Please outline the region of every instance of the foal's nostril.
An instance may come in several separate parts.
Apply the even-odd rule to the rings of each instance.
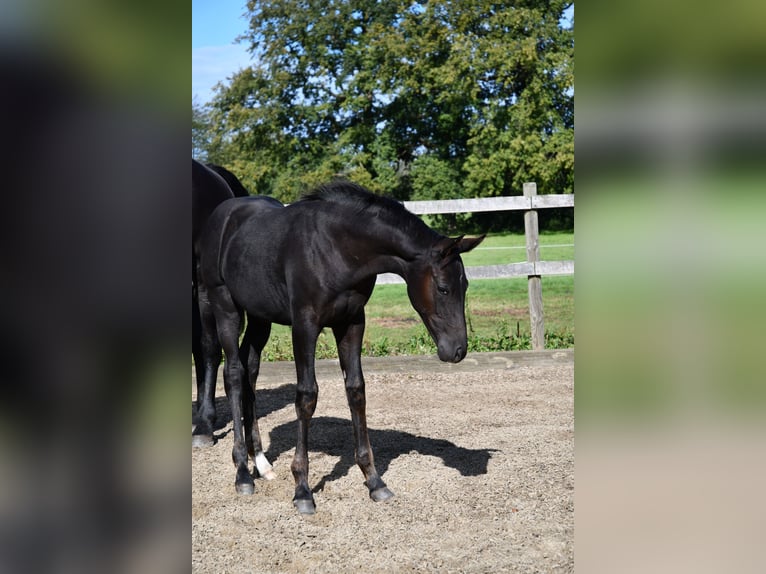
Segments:
[[[454,361],[455,363],[459,362],[464,358],[465,354],[462,346],[458,346],[456,350],[454,357]]]

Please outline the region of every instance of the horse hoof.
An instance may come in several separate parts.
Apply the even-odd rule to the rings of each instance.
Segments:
[[[293,500],[293,504],[300,514],[305,515],[311,515],[315,514],[316,509],[313,501],[304,499],[297,499]]]
[[[273,472],[271,464],[268,461],[263,453],[259,452],[254,459],[255,475],[266,480],[273,480],[276,478],[276,474]]]
[[[235,484],[237,494],[244,495],[254,495],[254,485],[252,482],[248,483],[247,481],[242,483],[237,483]]]
[[[259,473],[260,477],[265,480],[272,481],[270,480],[275,480],[277,477],[276,473],[273,470],[269,469],[263,473]]]
[[[215,441],[212,435],[207,435],[200,434],[196,435],[192,435],[192,448],[204,448],[213,446]]]
[[[394,493],[386,487],[382,487],[370,492],[370,496],[373,501],[377,502],[381,502],[389,500],[394,497]]]

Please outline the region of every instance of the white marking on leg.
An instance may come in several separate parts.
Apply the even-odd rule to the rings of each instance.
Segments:
[[[257,452],[255,459],[255,465],[258,472],[261,477],[267,480],[272,480],[276,478],[276,475],[272,469],[272,466],[267,459],[263,452]]]

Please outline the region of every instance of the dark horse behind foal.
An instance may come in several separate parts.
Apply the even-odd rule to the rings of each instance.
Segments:
[[[297,446],[291,468],[296,483],[294,503],[300,513],[313,513],[316,507],[308,483],[308,430],[319,397],[314,365],[316,342],[323,327],[331,327],[336,339],[354,431],[355,459],[364,474],[372,500],[386,500],[393,496],[376,470],[367,431],[365,389],[360,358],[365,321],[364,308],[374,288],[377,273],[395,272],[405,279],[410,300],[436,344],[441,361],[458,362],[466,356],[467,342],[464,308],[467,282],[460,254],[474,248],[484,238],[448,238],[437,233],[395,201],[375,195],[354,184],[339,182],[327,185],[286,208],[274,199],[262,197],[229,200],[221,205],[210,218],[202,240],[201,270],[218,326],[218,334],[226,356],[224,376],[231,404],[234,437],[233,458],[236,469],[235,487],[238,493],[251,494],[255,486],[248,468],[248,454],[254,458],[257,472],[263,474],[271,469],[263,453],[255,412],[255,384],[262,350],[268,338],[272,322],[291,326],[297,375],[296,412],[298,420]],[[244,312],[248,318],[241,350],[237,342]]]
[[[193,432],[192,446],[209,446],[213,444],[213,425],[215,421],[214,397],[218,366],[221,360],[221,346],[217,337],[215,319],[209,305],[204,287],[200,285],[198,274],[199,242],[204,228],[211,214],[219,204],[228,199],[249,195],[238,179],[224,168],[211,164],[204,165],[192,159],[192,354],[194,359],[197,384],[197,416],[198,422]]]

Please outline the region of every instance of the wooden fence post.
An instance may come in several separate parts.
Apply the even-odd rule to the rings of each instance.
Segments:
[[[528,289],[532,350],[543,350],[545,346],[544,331],[544,322],[541,279],[541,275],[528,275]],[[527,261],[534,264],[539,261],[539,239],[537,210],[531,209],[524,214],[527,257]],[[523,195],[530,198],[537,195],[536,183],[523,183]]]

